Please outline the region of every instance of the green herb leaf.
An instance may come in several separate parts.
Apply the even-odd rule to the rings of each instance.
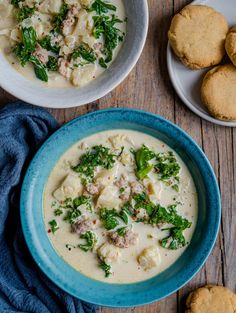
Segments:
[[[179,175],[178,177],[180,170],[180,165],[179,165],[173,152],[171,151],[167,151],[169,152],[160,153],[156,155],[156,158],[157,162],[155,166],[155,168],[157,171],[159,179],[164,182],[168,183],[171,179],[175,182],[171,184],[173,189],[177,191],[178,191]]]
[[[160,243],[162,247],[172,250],[175,250],[183,247],[186,246],[187,243],[185,238],[183,234],[183,230],[182,229],[177,227],[172,227],[174,228],[170,228],[170,235],[160,240]]]
[[[17,13],[16,16],[18,22],[21,22],[25,19],[33,15],[35,11],[35,7],[31,8],[27,6],[22,6]]]
[[[95,233],[94,233],[90,231],[85,232],[87,233],[81,234],[80,238],[86,240],[86,243],[84,244],[79,244],[78,247],[82,250],[86,252],[89,252],[87,251],[92,250],[95,245],[97,241],[97,239]]]
[[[36,33],[33,27],[28,27],[30,28],[24,28],[21,30],[23,43],[22,41],[22,43],[15,44],[17,45],[13,48],[13,53],[18,57],[22,66],[24,66],[29,60],[31,56],[32,52],[34,52],[36,45]]]
[[[56,54],[58,54],[60,49],[60,47],[56,45],[52,45],[51,43],[51,39],[50,35],[45,36],[43,39],[42,39],[37,42],[41,45],[41,47]]]
[[[54,210],[54,215],[56,216],[60,216],[63,212],[60,208]]]
[[[114,229],[119,223],[117,219],[118,215],[117,211],[114,209],[101,208],[99,214],[100,214],[100,218],[103,222],[103,226],[108,230]]]
[[[92,209],[92,201],[91,197],[82,195],[78,197],[73,200],[73,206],[75,209],[82,205],[86,205],[87,210],[91,211]]]
[[[106,57],[103,63],[101,60],[102,64],[111,62],[112,61],[113,55],[113,51],[117,46],[120,41],[122,41],[124,36],[119,29],[115,27],[115,24],[120,23],[124,23],[114,15],[110,17],[105,15],[99,15],[97,16],[93,16],[94,26],[93,31],[93,35],[96,39],[100,38],[103,34],[104,40],[104,48],[103,53],[104,53]]]
[[[91,6],[88,10],[89,12],[94,11],[98,14],[107,13],[108,11],[109,10],[116,11],[116,6],[113,5],[107,2],[105,2],[101,0],[95,0]]]
[[[104,58],[99,58],[99,65],[104,68],[107,68],[107,66],[105,62]]]
[[[24,65],[28,62],[31,55],[31,52],[27,51],[24,46],[23,43],[19,43],[12,49],[14,50],[12,50],[16,57],[18,57],[19,60],[22,66],[26,66]]]
[[[127,231],[127,227],[123,227],[118,229],[117,228],[117,232],[119,236],[124,237]]]
[[[23,1],[21,0],[11,0],[11,4],[15,7],[18,8],[19,6],[19,2]]]
[[[110,149],[101,145],[98,145],[93,147],[80,157],[79,164],[71,168],[76,172],[79,173],[85,176],[89,179],[91,180],[94,176],[94,172],[96,167],[98,166],[102,166],[104,168],[109,169],[113,167],[115,162],[115,158],[116,156],[110,152]]]
[[[58,61],[56,57],[51,56],[50,55],[47,63],[46,66],[49,71],[57,71],[58,69]]]
[[[74,209],[69,209],[67,212],[65,218],[64,216],[64,220],[70,223],[70,224],[74,224],[77,220],[78,218],[81,214],[80,210],[76,209],[72,208]]]
[[[96,56],[93,50],[88,46],[84,44],[81,44],[78,49],[74,51],[71,55],[71,58],[74,60],[78,58],[78,57],[82,57],[85,60],[90,63],[94,63],[96,60]]]
[[[105,261],[100,261],[100,265],[99,265],[101,269],[105,272],[105,277],[109,277],[112,273],[111,270],[111,266],[104,262]]]
[[[53,220],[49,221],[49,223],[50,227],[51,225],[51,230],[53,234],[59,229],[59,227],[56,221],[57,220]]]
[[[121,210],[118,215],[120,219],[122,219],[125,224],[127,225],[129,220],[128,214],[129,215],[125,209],[121,209]]]
[[[153,212],[155,208],[155,204],[153,204],[150,200],[148,196],[144,191],[143,193],[136,195],[135,195],[133,199],[135,200],[135,209],[140,209],[142,208],[146,210],[148,215],[150,216]]]
[[[69,9],[68,5],[64,2],[63,3],[61,6],[59,13],[56,15],[54,17],[52,21],[53,25],[53,28],[54,32],[60,33],[60,31],[61,25],[64,20]]]
[[[182,229],[190,228],[192,223],[178,214],[176,210],[176,205],[172,205],[167,208],[167,209],[159,205],[157,205],[155,209],[151,215],[149,220],[150,224],[167,223]]]
[[[45,65],[36,58],[35,56],[31,55],[29,59],[30,62],[33,63],[34,67],[35,74],[37,78],[45,82],[48,82],[48,76]]]
[[[134,151],[135,156],[136,166],[137,166],[137,170],[136,174],[139,179],[142,179],[146,177],[148,173],[152,170],[153,166],[154,165],[147,163],[151,160],[154,159],[155,155],[155,153],[149,149],[144,145],[140,148],[140,149],[135,152]]]
[[[22,39],[24,47],[24,49],[28,51],[29,52],[33,52],[35,50],[37,37],[36,36],[36,32],[32,26],[31,26],[27,28],[22,28]]]

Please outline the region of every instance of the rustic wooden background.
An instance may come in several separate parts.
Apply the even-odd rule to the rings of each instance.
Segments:
[[[150,23],[148,37],[143,53],[138,63],[126,80],[112,92],[98,101],[76,108],[61,110],[53,109],[49,110],[56,118],[62,124],[82,114],[96,110],[112,107],[127,107],[141,109],[161,115],[180,126],[202,147],[214,168],[222,194],[222,219],[219,236],[215,247],[204,267],[186,286],[176,293],[161,301],[138,308],[122,309],[100,308],[99,313],[183,313],[185,308],[184,302],[187,294],[192,290],[207,283],[222,284],[236,291],[236,166],[236,129],[223,127],[212,124],[200,118],[187,109],[176,95],[170,83],[167,71],[166,60],[167,33],[172,15],[190,1],[183,0],[149,0]],[[3,105],[16,99],[0,89],[0,104]]]

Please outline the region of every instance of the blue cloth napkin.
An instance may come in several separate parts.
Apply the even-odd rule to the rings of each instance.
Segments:
[[[85,303],[67,294],[52,283],[40,270],[32,258],[28,250],[24,240],[20,222],[19,209],[19,202],[21,185],[24,174],[30,160],[36,151],[49,135],[59,127],[55,119],[45,110],[25,104],[21,102],[18,102],[7,106],[0,111],[0,313],[7,312],[61,313],[95,313],[97,309],[93,305]]]

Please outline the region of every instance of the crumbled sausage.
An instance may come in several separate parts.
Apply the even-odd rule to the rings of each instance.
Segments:
[[[142,184],[136,181],[134,181],[130,183],[131,189],[133,194],[139,194],[143,192],[143,188]]]
[[[79,219],[77,222],[71,225],[71,231],[74,233],[78,233],[76,234],[80,235],[94,228],[94,224],[92,220],[88,219]]]
[[[46,64],[48,61],[48,51],[40,46],[38,43],[36,46],[36,48],[33,54],[41,63]]]
[[[70,62],[67,60],[63,58],[59,58],[58,61],[58,70],[61,75],[67,79],[70,79],[71,76],[72,70],[70,67]]]
[[[81,7],[77,5],[73,5],[69,10],[67,13],[65,20],[62,22],[61,27],[62,34],[65,36],[69,35],[71,32],[72,27],[75,23],[75,18],[81,8]]]
[[[99,193],[99,189],[97,185],[95,184],[89,183],[91,184],[87,184],[85,188],[88,193],[92,195],[98,195]]]
[[[127,186],[128,182],[126,176],[122,175],[121,175],[120,179],[115,183],[118,188],[123,188]]]
[[[130,230],[127,230],[125,234],[122,236],[119,235],[117,231],[113,231],[108,233],[108,237],[109,241],[117,247],[122,248],[127,248],[131,245],[135,245],[137,242],[138,238],[138,234]]]

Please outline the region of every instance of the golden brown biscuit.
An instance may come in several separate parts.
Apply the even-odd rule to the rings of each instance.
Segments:
[[[236,66],[236,25],[234,25],[230,30],[226,37],[225,46],[226,51],[233,64]]]
[[[236,68],[232,64],[228,64],[215,67],[209,71],[208,71],[203,80],[201,88],[201,94],[202,100],[205,105],[211,114],[217,118],[223,120],[236,120]]]
[[[224,16],[216,11],[212,8],[204,5],[189,5],[185,7],[177,14],[173,17],[168,34],[170,44],[175,53],[186,66],[192,69],[199,69],[218,64],[220,63],[225,53],[225,49],[224,44],[227,32],[228,32],[228,24]]]
[[[236,313],[236,295],[229,289],[222,286],[213,286],[209,285],[198,289],[192,292],[188,297],[186,303],[187,308],[186,313]]]

